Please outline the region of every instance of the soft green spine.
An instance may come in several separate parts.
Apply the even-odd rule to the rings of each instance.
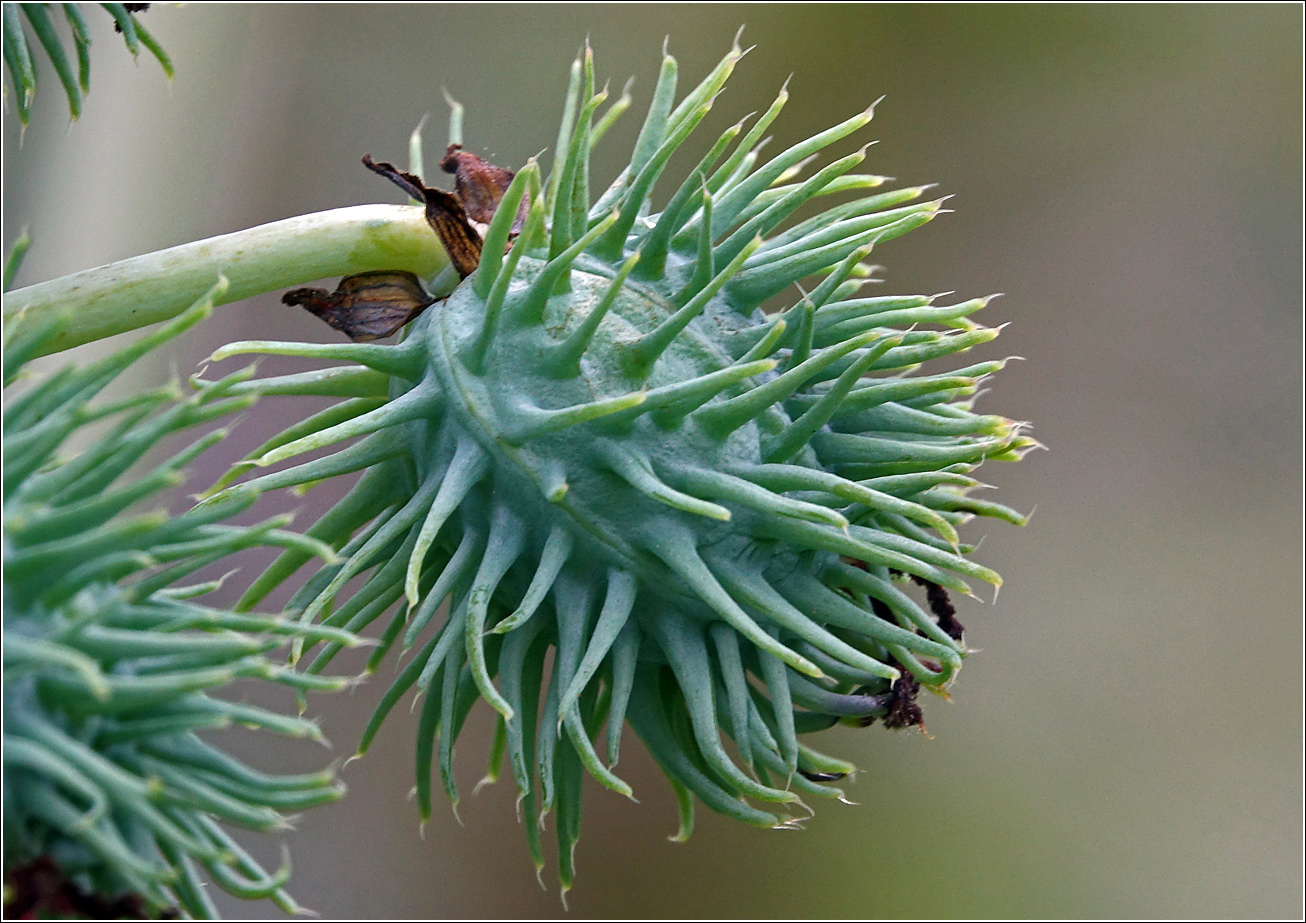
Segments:
[[[70,880],[92,893],[112,897],[130,891],[155,913],[175,908],[196,919],[217,916],[203,879],[243,898],[270,898],[290,913],[301,909],[285,890],[290,865],[268,872],[235,843],[224,824],[273,833],[289,826],[285,814],[336,800],[345,790],[330,770],[300,775],[272,775],[250,768],[200,736],[200,732],[236,724],[298,738],[323,739],[313,721],[210,696],[239,678],[263,678],[302,692],[339,689],[345,680],[297,673],[273,652],[297,638],[352,645],[358,640],[346,632],[204,605],[201,599],[222,581],[186,583],[196,571],[246,548],[283,546],[334,560],[330,548],[286,529],[287,516],[244,527],[225,522],[257,500],[254,492],[236,491],[223,502],[175,516],[135,509],[183,481],[185,466],[227,434],[210,432],[143,473],[138,465],[166,439],[247,408],[255,398],[231,392],[254,371],[246,369],[184,398],[174,385],[107,402],[92,401],[132,361],[185,331],[210,313],[214,292],[153,333],[91,365],[65,368],[9,395],[3,418],[4,835],[6,875],[38,857],[50,856]],[[57,319],[5,337],[5,386],[24,376],[24,365],[59,324]],[[108,427],[79,454],[64,454],[83,426]]]
[[[979,484],[968,473],[986,458],[1015,460],[1035,444],[1015,421],[973,412],[969,399],[1002,360],[926,376],[917,367],[991,340],[998,333],[969,319],[988,299],[943,306],[927,296],[860,297],[870,248],[932,219],[941,203],[919,201],[923,187],[866,195],[884,179],[854,172],[860,151],[799,180],[808,159],[869,123],[869,109],[762,164],[757,151],[787,92],[750,127],[730,127],[656,214],[651,207],[654,184],[743,56],[738,47],[676,104],[677,66],[667,55],[628,169],[591,203],[589,151],[611,120],[599,117],[590,51],[573,67],[558,157],[546,181],[533,161],[517,175],[488,230],[480,269],[411,325],[400,345],[232,343],[213,358],[261,351],[351,362],[350,367],[240,385],[252,393],[332,394],[347,400],[253,452],[241,473],[362,436],[333,454],[212,491],[208,503],[234,490],[271,490],[364,470],[356,488],[307,533],[341,551],[342,563],[319,569],[290,603],[307,618],[359,632],[398,602],[370,668],[396,643],[410,656],[363,736],[362,755],[390,709],[411,689],[422,695],[416,770],[420,815],[430,817],[434,763],[454,805],[453,742],[478,697],[499,712],[490,779],[505,751],[522,801],[531,855],[542,868],[539,819],[555,809],[563,891],[572,886],[583,771],[629,797],[631,788],[613,772],[628,721],[670,778],[681,804],[681,839],[693,828],[693,795],[715,810],[762,827],[788,826],[803,796],[841,797],[830,784],[854,767],[805,747],[796,735],[883,714],[903,669],[931,688],[949,684],[968,651],[896,584],[908,576],[970,595],[969,577],[999,585],[998,574],[966,558],[955,528],[976,513],[1023,523],[1019,513],[967,496]],[[308,560],[290,550],[253,585],[242,603],[251,606]],[[758,305],[810,276],[816,286],[777,318]],[[784,223],[812,198],[842,191],[860,195],[802,221]],[[347,602],[336,598],[351,577],[370,576]],[[530,216],[514,241],[510,225],[524,199]]]

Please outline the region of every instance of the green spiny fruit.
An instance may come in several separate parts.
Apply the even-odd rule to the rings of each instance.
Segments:
[[[917,367],[992,340],[998,333],[968,319],[987,298],[942,307],[926,296],[859,297],[869,248],[931,220],[940,202],[918,203],[923,187],[869,194],[884,178],[853,172],[864,152],[838,158],[805,180],[798,176],[812,157],[869,123],[869,109],[763,163],[757,152],[787,93],[746,130],[744,121],[728,129],[656,212],[652,193],[669,160],[706,114],[742,54],[738,47],[677,104],[677,62],[667,55],[628,168],[591,202],[589,153],[609,124],[588,53],[574,66],[555,165],[546,182],[533,161],[511,179],[482,237],[450,199],[386,165],[371,165],[426,199],[428,215],[466,277],[446,299],[418,316],[399,345],[247,342],[224,347],[213,358],[256,352],[351,361],[353,365],[240,385],[249,392],[331,395],[348,398],[258,449],[248,463],[263,468],[359,436],[348,448],[244,483],[260,492],[365,470],[359,484],[308,533],[342,551],[343,563],[319,569],[290,603],[307,618],[358,632],[400,601],[371,666],[397,641],[411,655],[364,733],[360,755],[400,697],[414,687],[423,696],[417,746],[417,798],[424,820],[430,813],[433,760],[454,803],[453,747],[470,707],[481,697],[499,713],[490,777],[506,750],[526,811],[526,833],[537,868],[543,865],[537,817],[556,809],[561,883],[571,887],[583,772],[626,796],[631,788],[613,772],[627,720],[667,774],[682,804],[681,838],[691,832],[693,799],[755,826],[785,826],[801,796],[840,797],[831,783],[854,767],[809,749],[797,736],[839,723],[919,724],[914,690],[948,684],[967,653],[945,591],[971,592],[965,577],[999,584],[998,574],[966,558],[955,527],[974,514],[1024,521],[1005,507],[972,499],[970,471],[985,459],[1017,459],[1034,444],[1011,419],[973,413],[968,399],[1002,360],[921,376]],[[242,603],[252,605],[308,559],[292,549],[259,578]],[[758,305],[813,276],[815,287],[779,316],[766,316]],[[786,226],[792,214],[819,195],[853,192],[857,197]],[[897,585],[908,577],[927,586],[930,613]],[[361,589],[339,604],[346,583],[370,570]],[[461,110],[455,109],[451,140],[461,142]]]
[[[299,673],[264,656],[296,637],[339,644],[358,643],[346,632],[205,606],[199,599],[221,581],[183,585],[197,570],[244,549],[263,546],[291,547],[334,560],[331,548],[284,529],[286,516],[247,527],[224,523],[257,498],[239,490],[219,504],[171,517],[161,512],[131,513],[130,509],[181,482],[183,468],[226,433],[212,432],[141,475],[134,467],[164,439],[247,407],[254,398],[230,394],[253,370],[238,373],[182,401],[175,385],[92,406],[91,402],[130,362],[197,323],[210,309],[213,294],[149,336],[87,367],[66,367],[15,396],[4,409],[3,554],[3,731],[6,913],[62,912],[46,890],[33,893],[28,879],[54,863],[79,915],[103,918],[128,909],[153,915],[174,906],[197,918],[217,915],[201,881],[201,867],[220,888],[244,898],[271,898],[290,912],[298,907],[283,889],[290,865],[268,873],[230,838],[222,823],[271,832],[288,826],[283,813],[337,800],[344,790],[329,771],[280,777],[254,770],[199,737],[196,731],[236,724],[301,738],[322,739],[312,721],[210,697],[207,693],[246,676],[266,679],[303,691],[339,688],[345,681]],[[7,387],[57,324],[46,323],[6,338],[3,360]],[[80,455],[59,454],[84,426],[108,426]]]

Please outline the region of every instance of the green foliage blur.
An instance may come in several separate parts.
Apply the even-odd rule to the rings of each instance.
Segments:
[[[1022,917],[1301,916],[1302,880],[1301,358],[1302,14],[1299,6],[371,5],[155,5],[145,21],[177,66],[173,85],[118,53],[97,57],[93,90],[71,132],[56,76],[43,72],[23,148],[12,110],[4,124],[4,243],[28,225],[34,240],[19,286],[127,256],[308,211],[398,198],[357,163],[362,154],[403,161],[409,132],[425,113],[443,124],[442,86],[466,105],[468,148],[513,168],[553,143],[568,64],[587,34],[615,91],[634,73],[637,114],[647,103],[665,35],[687,81],[707,72],[742,22],[753,51],[740,65],[714,120],[765,107],[790,72],[792,101],[775,128],[775,150],[846,117],[881,95],[865,167],[911,184],[937,181],[957,212],[879,251],[887,292],[1008,293],[985,313],[1013,325],[975,360],[1020,354],[978,406],[1028,420],[1052,451],[981,471],[1004,504],[1039,511],[1027,529],[977,523],[967,537],[989,534],[977,557],[1007,578],[997,605],[968,605],[959,612],[976,647],[948,702],[925,702],[931,740],[914,733],[843,729],[827,747],[866,768],[850,791],[861,807],[826,806],[801,834],[747,830],[705,812],[689,844],[671,845],[676,809],[656,770],[631,747],[621,766],[642,802],[635,806],[596,786],[589,792],[571,913],[578,917]],[[419,835],[409,802],[413,731],[398,711],[366,759],[346,769],[349,797],[305,816],[293,838],[297,896],[327,916],[558,916],[561,906],[534,883],[506,783],[486,789]],[[226,309],[137,382],[156,384],[173,364],[184,376],[218,344],[237,337],[329,339],[331,332],[269,296]],[[385,677],[352,695],[319,704],[340,753],[350,753]],[[267,401],[235,431],[228,462],[305,411]],[[479,779],[490,726],[481,708],[463,739],[462,779]],[[271,754],[236,736],[229,746],[271,771],[305,759],[291,748]],[[634,114],[604,140],[615,166],[639,125]],[[312,493],[298,501],[305,524],[332,499]],[[91,22],[95,42],[119,41],[108,23]],[[677,176],[699,153],[690,149],[669,168]]]

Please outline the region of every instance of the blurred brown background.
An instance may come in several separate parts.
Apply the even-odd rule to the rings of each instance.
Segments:
[[[748,830],[703,811],[690,843],[674,845],[675,805],[656,771],[632,743],[622,764],[642,803],[590,787],[570,917],[1163,917],[1302,915],[1302,403],[1302,10],[1297,6],[1002,7],[789,5],[417,6],[157,4],[144,19],[178,64],[171,88],[147,55],[135,66],[97,10],[92,91],[83,118],[69,130],[60,88],[47,68],[23,148],[11,112],[4,130],[5,246],[27,225],[36,239],[19,284],[304,212],[399,197],[357,163],[362,153],[403,161],[409,130],[429,111],[431,151],[444,142],[442,86],[466,103],[468,145],[511,167],[553,143],[569,61],[587,35],[614,90],[633,72],[637,104],[605,142],[595,182],[613,175],[646,107],[665,35],[688,88],[726,51],[739,24],[756,49],[743,61],[696,143],[769,101],[790,72],[792,100],[774,129],[776,151],[887,95],[865,137],[880,138],[865,166],[908,183],[938,182],[957,211],[878,251],[891,292],[1007,293],[982,319],[1013,324],[975,359],[1018,354],[980,407],[1034,423],[1049,452],[982,470],[1005,504],[1039,511],[1028,529],[978,522],[969,535],[988,534],[978,556],[1007,578],[998,604],[963,609],[975,654],[946,702],[926,703],[930,740],[917,734],[839,729],[815,743],[865,767],[851,793],[861,807],[824,804],[803,833]],[[463,827],[441,808],[420,840],[411,788],[412,719],[396,712],[368,758],[348,766],[349,798],[305,814],[292,836],[297,897],[326,916],[559,916],[561,905],[535,883],[506,783],[470,796],[489,741],[483,709],[460,746]],[[235,337],[331,339],[318,321],[279,305],[275,294],[228,308],[133,381],[154,382]],[[388,672],[366,688],[314,704],[341,757],[349,753]],[[305,405],[267,403],[248,416],[196,484],[269,434]],[[264,767],[305,768],[322,763],[322,751],[230,734],[232,745]],[[223,899],[231,917],[270,912]],[[298,500],[310,514],[331,497]],[[275,844],[252,847],[275,862]]]

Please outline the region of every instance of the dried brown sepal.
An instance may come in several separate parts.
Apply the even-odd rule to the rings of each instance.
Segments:
[[[424,203],[426,220],[435,232],[459,275],[464,278],[474,272],[479,264],[482,245],[481,235],[470,222],[467,213],[457,196],[444,191],[427,187],[419,176],[399,170],[389,162],[375,162],[366,153],[361,160],[367,168],[393,182],[412,197]]]
[[[141,897],[131,892],[112,898],[87,892],[67,877],[49,856],[43,856],[26,865],[12,869],[5,876],[4,918],[9,919],[176,919],[180,916],[174,908],[166,910],[156,916],[148,911]]]
[[[477,155],[462,149],[460,145],[454,144],[449,146],[440,163],[441,170],[455,176],[454,195],[458,198],[470,220],[485,225],[491,222],[515,175],[513,171],[492,164]],[[529,200],[524,197],[512,228],[512,234],[520,233],[529,211]]]
[[[343,278],[334,293],[318,288],[298,288],[287,291],[281,298],[286,305],[300,305],[355,342],[368,341],[390,336],[436,301],[423,288],[415,275],[405,271],[373,271]]]

